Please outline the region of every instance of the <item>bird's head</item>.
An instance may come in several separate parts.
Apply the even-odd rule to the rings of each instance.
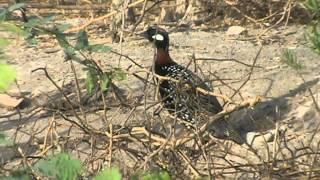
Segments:
[[[146,31],[142,33],[143,37],[144,37],[150,41],[150,42],[154,43],[157,49],[163,49],[167,51],[168,51],[169,47],[169,36],[167,32],[163,29],[159,27],[155,26],[150,26]]]

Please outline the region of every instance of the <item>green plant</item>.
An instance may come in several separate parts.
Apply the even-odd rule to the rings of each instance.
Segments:
[[[312,13],[314,14],[314,21],[311,22],[307,31],[306,36],[309,41],[310,42],[313,49],[318,53],[320,53],[320,27],[319,23],[320,17],[320,0],[306,0],[303,5],[304,5],[304,7]]]
[[[16,3],[18,4],[14,4],[10,6],[6,9],[2,9],[0,12],[0,21],[3,21],[7,19],[11,16],[13,11],[17,10],[24,7],[26,5],[23,3]]]
[[[21,170],[17,170],[10,173],[12,174],[9,176],[0,176],[0,179],[3,180],[29,180],[33,179],[29,176],[29,170],[27,169],[19,169]]]
[[[68,154],[64,153],[59,153],[40,160],[36,164],[31,167],[11,172],[11,176],[0,176],[0,179],[5,179],[12,180],[21,179],[26,180],[31,179],[30,174],[36,173],[36,175],[44,178],[64,180],[70,180],[77,179],[81,174],[85,172],[84,168],[79,159],[73,158]],[[130,179],[135,180],[169,180],[171,179],[168,173],[164,171],[158,172],[140,172],[130,178]],[[108,168],[99,172],[93,179],[96,180],[121,180],[122,176],[118,168]]]
[[[88,39],[88,35],[85,30],[81,30],[75,34],[67,34],[63,32],[71,26],[68,24],[60,24],[54,23],[54,16],[43,17],[43,18],[36,17],[28,19],[28,23],[19,22],[11,23],[6,21],[13,11],[24,7],[24,3],[21,3],[11,6],[5,10],[0,13],[0,20],[2,20],[0,24],[0,28],[6,31],[14,32],[24,37],[26,41],[32,44],[38,44],[36,37],[43,34],[49,35],[55,38],[63,49],[66,55],[66,59],[74,61],[83,65],[87,75],[86,81],[88,92],[92,93],[94,89],[99,88],[106,93],[113,79],[118,80],[124,80],[126,77],[126,73],[119,68],[115,68],[111,66],[106,70],[102,70],[99,66],[95,61],[86,55],[94,52],[99,53],[106,53],[111,51],[111,47],[100,44],[90,44]],[[70,39],[77,39],[74,45]],[[3,43],[7,43],[4,40]]]
[[[35,164],[34,169],[47,177],[53,178],[61,180],[70,180],[77,179],[78,175],[82,172],[83,172],[83,167],[80,161],[77,159],[72,158],[69,154],[62,153],[49,157],[50,158],[40,160],[39,162]]]
[[[5,55],[3,51],[3,49],[9,45],[11,43],[5,38],[0,36],[0,92],[3,91],[4,91],[9,88],[10,84],[14,81],[16,77],[16,73],[14,69],[10,66],[5,63],[6,56]],[[1,29],[1,25],[0,23],[0,27]]]
[[[25,38],[28,43],[37,44],[37,36],[44,34],[49,35],[57,40],[59,44],[63,49],[67,57],[67,60],[71,60],[83,65],[87,75],[87,84],[88,92],[91,93],[94,88],[100,88],[103,92],[107,91],[113,79],[118,80],[124,80],[126,77],[126,73],[119,68],[115,68],[111,67],[106,70],[102,70],[94,61],[86,55],[94,52],[99,53],[111,52],[111,47],[100,44],[90,44],[86,31],[82,30],[74,35],[64,33],[65,30],[71,26],[68,24],[57,24],[53,22],[54,17],[52,16],[41,18],[30,18],[27,23],[9,21],[13,11],[17,10],[24,7],[24,3],[19,3],[1,11],[0,14],[0,30],[16,34],[21,37]],[[84,170],[80,160],[72,158],[69,154],[61,153],[42,159],[33,166],[26,169],[11,172],[11,176],[5,177],[0,177],[0,179],[31,179],[29,175],[35,176],[34,172],[44,177],[64,180],[76,179]],[[15,78],[16,74],[13,68],[1,61],[0,64],[0,90],[6,90]],[[121,179],[121,174],[118,169],[106,169],[100,173],[95,179],[105,179],[105,177],[110,177],[115,180]],[[9,42],[6,38],[0,37],[0,60],[4,60],[5,56],[3,51],[4,47],[8,46]],[[8,145],[10,142],[4,134],[0,133],[0,145]],[[76,40],[75,44],[71,39],[72,38]]]
[[[319,30],[320,28],[318,24],[313,24],[312,26],[311,24],[307,32],[307,38],[311,44],[312,48],[318,53],[320,53],[320,30]]]
[[[132,177],[130,178],[133,180],[169,180],[171,179],[169,174],[165,171],[162,171],[158,172],[145,172],[139,173]]]
[[[121,174],[119,170],[120,169],[114,168],[109,168],[111,169],[106,169],[100,172],[94,179],[95,180],[121,180]]]
[[[304,2],[304,6],[313,13],[317,13],[315,14],[318,15],[320,14],[320,1],[318,0],[307,0]]]
[[[0,62],[0,92],[5,90],[9,88],[10,84],[14,81],[16,77],[16,73],[14,69],[10,66],[2,62]]]
[[[298,60],[296,55],[293,51],[288,49],[284,49],[282,53],[281,60],[282,63],[286,64],[295,70],[297,70],[297,71],[302,69],[303,67],[303,65]]]
[[[0,147],[3,146],[8,146],[12,145],[12,142],[4,133],[0,132]]]

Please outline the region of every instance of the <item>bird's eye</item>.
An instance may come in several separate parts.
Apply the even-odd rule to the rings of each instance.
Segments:
[[[159,41],[163,41],[164,39],[163,35],[159,34],[155,34],[157,35],[153,35],[152,38]]]

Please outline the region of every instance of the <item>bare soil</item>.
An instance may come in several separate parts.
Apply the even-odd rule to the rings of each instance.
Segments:
[[[262,50],[258,57],[257,62],[250,80],[241,90],[242,98],[238,95],[233,99],[238,102],[259,96],[263,97],[263,102],[252,108],[233,113],[230,121],[248,140],[252,139],[251,132],[258,133],[274,132],[276,128],[275,122],[279,122],[279,129],[284,132],[290,146],[294,149],[301,147],[301,143],[314,142],[316,147],[320,139],[318,134],[314,134],[320,121],[320,115],[316,110],[309,91],[310,89],[316,101],[320,105],[320,70],[320,64],[319,55],[312,51],[304,36],[306,26],[290,26],[271,30],[264,39]],[[52,78],[59,86],[74,81],[74,75],[70,67],[70,62],[65,61],[62,51],[50,52],[50,49],[60,48],[51,38],[43,37],[39,46],[29,46],[21,40],[15,41],[8,49],[7,54],[10,58],[8,62],[16,68],[18,73],[17,84],[12,87],[11,93],[18,89],[31,99],[43,95],[58,91],[41,71],[31,72],[32,70],[45,67]],[[259,29],[248,29],[248,34],[235,37],[228,36],[225,31],[208,31],[194,30],[170,33],[170,52],[173,59],[186,66],[192,59],[193,54],[197,58],[235,59],[251,66],[260,48],[259,42],[254,38],[260,31]],[[22,114],[18,114],[0,119],[0,131],[5,132],[16,141],[27,156],[41,156],[44,150],[39,151],[43,145],[43,138],[49,134],[61,138],[68,138],[75,143],[59,141],[55,149],[68,149],[84,161],[89,161],[86,153],[92,153],[90,145],[79,141],[76,137],[81,137],[79,130],[74,128],[70,131],[70,123],[65,121],[56,113],[46,116],[46,110],[28,112],[29,107],[21,110]],[[196,60],[196,66],[204,72],[196,72],[205,78],[214,80],[215,91],[231,97],[233,91],[214,77],[212,72],[234,89],[238,89],[248,76],[251,67],[233,61],[211,60]],[[124,92],[129,97],[142,97],[147,94],[146,101],[151,104],[154,100],[153,87],[151,86],[144,92],[144,83],[131,74],[135,72],[145,78],[146,72],[136,72],[141,70],[127,59],[111,53],[90,55],[105,68],[111,66],[129,69],[127,80],[115,82]],[[107,112],[108,123],[116,124],[156,126],[160,118],[150,118],[155,107],[148,110],[146,116],[142,107],[134,109],[113,106]],[[136,37],[128,38],[121,44],[110,44],[113,50],[129,56],[137,63],[147,68],[152,65],[154,49],[145,40]],[[303,65],[301,73],[306,82],[304,82],[296,71],[281,62],[282,51],[287,48],[292,50]],[[119,150],[114,150],[113,165],[122,167],[123,171],[130,173],[138,163]],[[2,162],[10,162],[7,166],[20,162],[16,151],[9,148],[1,148],[0,155]],[[88,114],[88,120],[95,126],[107,130],[108,125],[102,122],[103,111],[99,110]],[[263,139],[257,140],[253,145],[262,156],[266,154],[265,143],[271,150],[274,146],[272,139],[267,144]],[[79,79],[85,78],[81,65],[75,64],[77,74]],[[99,42],[105,40],[95,34],[90,36],[90,41]],[[0,114],[5,115],[17,111],[4,108],[0,108]],[[245,148],[233,144],[234,151],[247,153]],[[93,169],[97,169],[101,164],[106,162],[107,158],[102,161],[97,159]],[[240,158],[232,157],[231,160],[239,164],[247,164]],[[51,131],[47,128],[53,121],[56,132]],[[162,111],[160,116],[164,119],[168,119],[166,112]],[[97,151],[97,156],[102,155],[107,156],[104,151]],[[111,95],[110,102],[116,102],[116,98]],[[190,69],[195,70],[195,64],[191,63]],[[189,170],[187,165],[183,163],[182,168]],[[256,160],[252,154],[252,161]],[[17,40],[13,36],[11,40]],[[145,102],[143,97],[140,101]],[[160,155],[156,158],[161,159]]]

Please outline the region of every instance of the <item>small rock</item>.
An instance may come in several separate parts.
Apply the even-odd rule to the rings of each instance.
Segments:
[[[273,132],[269,132],[265,134],[261,134],[256,132],[249,132],[248,134],[247,132],[246,139],[247,143],[252,145],[263,144],[267,142],[269,142],[273,141],[274,135],[274,133]]]
[[[4,107],[8,109],[12,109],[17,107],[22,103],[24,99],[22,98],[18,98],[12,97],[6,94],[0,94],[0,106]]]
[[[243,27],[239,26],[233,26],[229,27],[229,28],[226,33],[229,37],[230,36],[238,35],[242,34],[247,31],[247,29]]]

